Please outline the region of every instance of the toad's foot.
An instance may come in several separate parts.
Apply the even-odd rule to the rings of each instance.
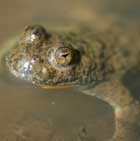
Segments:
[[[94,88],[89,90],[85,90],[84,93],[88,95],[95,96],[100,99],[108,103],[114,108],[115,114],[115,121],[116,127],[115,132],[111,140],[112,141],[140,141],[140,105],[139,101],[136,101],[133,97],[123,86],[119,81],[109,81],[111,82],[106,82]]]

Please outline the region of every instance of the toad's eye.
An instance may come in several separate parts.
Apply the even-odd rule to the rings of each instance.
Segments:
[[[59,69],[60,68],[64,69],[66,68],[70,68],[76,64],[78,64],[80,60],[80,52],[77,50],[71,48],[65,47],[61,47],[59,48],[50,48],[47,53],[48,59],[50,64]]]
[[[57,65],[64,66],[64,67],[73,63],[74,53],[74,51],[72,49],[63,47],[61,48],[59,48],[55,53],[55,60]]]

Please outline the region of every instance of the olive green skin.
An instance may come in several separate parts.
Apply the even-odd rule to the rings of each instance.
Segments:
[[[115,46],[113,49],[112,46],[116,40],[117,35],[118,31],[112,36],[111,32],[103,31],[104,32],[91,31],[86,28],[82,28],[78,30],[60,31],[56,32],[50,30],[49,32],[45,30],[42,26],[38,25],[32,25],[25,28],[19,39],[15,42],[5,57],[7,66],[11,73],[17,77],[39,85],[58,85],[75,84],[79,85],[96,84],[107,79],[119,69],[124,65],[117,63],[116,66],[115,60],[119,61],[118,62],[124,58],[123,54],[117,52]],[[67,48],[72,51],[71,62],[64,65],[60,65],[59,62],[54,61],[56,49],[57,50],[62,48]]]

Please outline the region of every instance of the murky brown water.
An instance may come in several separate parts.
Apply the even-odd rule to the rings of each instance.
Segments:
[[[105,103],[93,97],[83,95],[75,90],[64,90],[50,91],[41,89],[26,83],[20,81],[15,79],[11,76],[7,74],[2,74],[0,80],[0,141],[70,141],[104,141],[112,136],[114,129],[114,120],[113,111],[111,107]],[[91,21],[96,18],[96,13],[100,14],[104,13],[108,17],[112,17],[114,14],[116,18],[121,17],[121,21],[133,21],[138,20],[138,13],[136,9],[140,3],[136,0],[134,2],[131,0],[126,0],[128,5],[126,6],[122,6],[125,2],[112,0],[101,0],[97,1],[87,0],[88,1],[80,0],[75,1],[73,0],[42,0],[38,1],[28,0],[21,1],[17,0],[9,1],[4,1],[0,0],[0,18],[1,16],[0,25],[0,38],[1,44],[6,41],[10,37],[16,35],[24,26],[35,23],[40,23],[49,25],[58,26],[74,24],[81,21],[86,23]]]
[[[39,88],[14,80],[14,83],[12,80],[8,82],[5,78],[5,80],[1,80],[0,91],[1,89],[0,98],[0,138],[5,141],[24,140],[29,140],[30,137],[33,140],[50,141],[64,141],[62,140],[71,141],[77,141],[84,137],[86,141],[92,141],[96,138],[99,140],[105,138],[109,138],[113,131],[113,125],[111,126],[113,119],[112,109],[106,104],[100,101],[93,97],[83,95],[79,93],[74,90],[52,91],[43,90]]]

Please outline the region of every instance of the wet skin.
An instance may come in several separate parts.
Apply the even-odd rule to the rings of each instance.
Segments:
[[[62,88],[72,86],[89,86],[90,84],[90,89],[82,89],[82,93],[89,95],[94,96],[107,102],[114,108],[114,112],[116,117],[116,130],[113,137],[112,137],[111,141],[140,141],[140,127],[139,123],[140,113],[140,105],[138,100],[134,98],[132,94],[125,88],[120,80],[124,73],[132,67],[139,64],[138,58],[139,56],[139,47],[133,41],[133,46],[136,46],[136,50],[132,50],[132,41],[130,42],[131,38],[124,33],[118,28],[112,29],[113,28],[102,30],[95,29],[90,30],[86,28],[82,28],[78,30],[74,30],[58,32],[54,31],[46,31],[42,26],[38,25],[33,25],[26,27],[20,37],[12,46],[7,52],[5,56],[5,61],[6,65],[11,73],[17,77],[26,80],[43,88]]]
[[[8,67],[12,74],[19,78],[27,80],[38,85],[47,85],[52,86],[61,85],[86,84],[96,82],[96,83],[101,80],[105,79],[107,71],[111,71],[105,63],[106,56],[105,56],[103,44],[98,41],[97,39],[91,38],[91,34],[87,33],[72,32],[73,31],[59,33],[55,32],[48,32],[42,27],[38,25],[33,25],[35,26],[30,26],[26,27],[20,38],[6,57],[6,62]]]

